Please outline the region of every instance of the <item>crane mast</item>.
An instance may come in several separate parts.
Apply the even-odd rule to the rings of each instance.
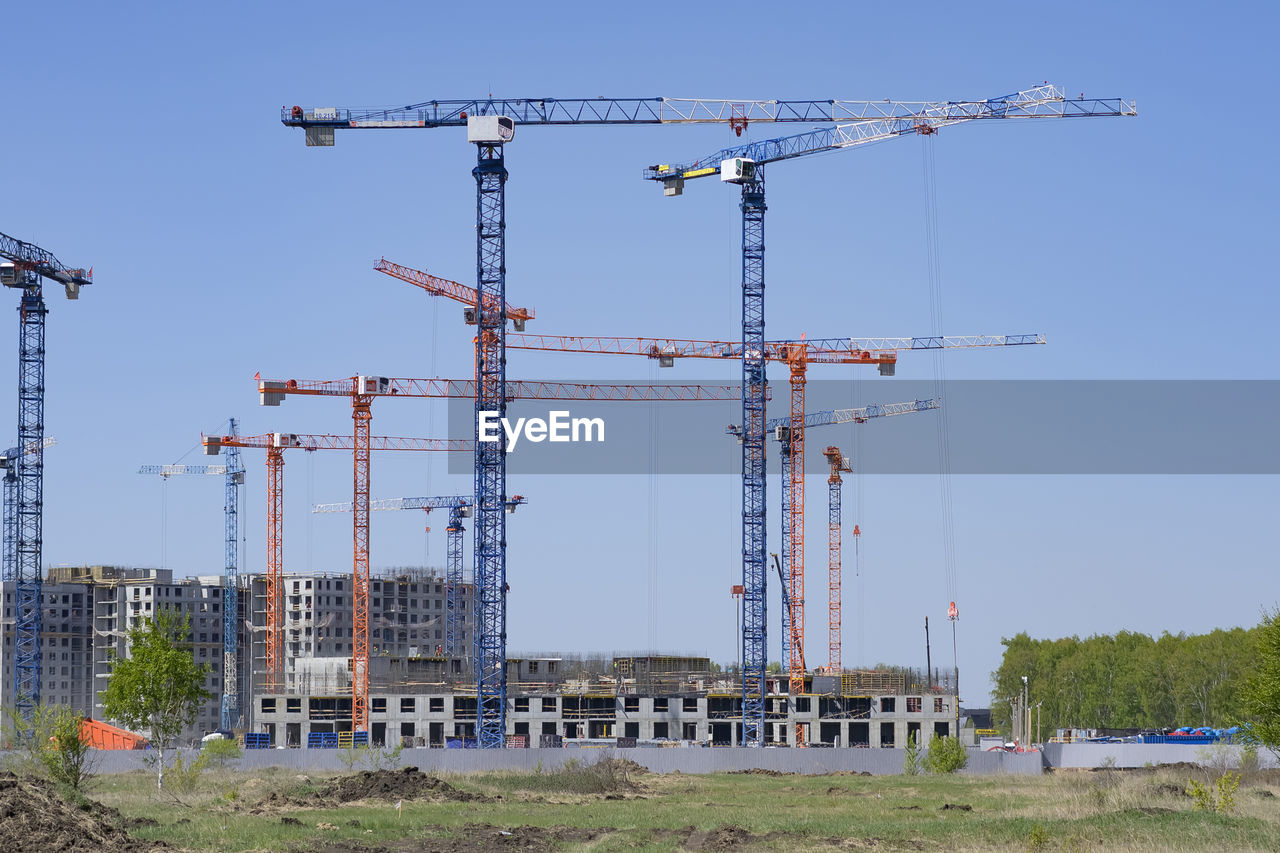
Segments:
[[[12,490],[16,508],[12,534],[15,589],[14,614],[14,639],[13,706],[27,720],[40,702],[43,663],[42,642],[43,449],[45,380],[45,324],[47,309],[41,289],[45,277],[63,283],[67,299],[77,299],[81,286],[92,283],[92,270],[66,268],[50,251],[0,233],[0,284],[19,290],[18,417],[17,447],[35,449],[18,456],[16,477]]]
[[[3,551],[0,557],[0,581],[10,581],[15,579],[16,546],[17,542],[17,508],[18,499],[17,486],[18,458],[20,454],[28,454],[35,451],[34,445],[26,448],[13,447],[6,450],[0,458],[0,469],[3,469]],[[41,443],[41,448],[45,449],[57,443],[53,437],[45,437]]]
[[[224,504],[225,564],[223,591],[223,638],[224,642],[223,693],[221,705],[221,722],[224,730],[234,730],[240,722],[239,657],[239,571],[238,548],[239,537],[238,512],[240,487],[244,484],[245,474],[238,447],[231,446],[227,448]],[[239,436],[238,421],[231,417],[228,431],[231,436]]]
[[[476,379],[474,493],[476,499],[474,545],[475,594],[477,622],[474,633],[473,674],[477,692],[477,745],[481,748],[502,748],[505,742],[506,670],[506,522],[504,508],[506,500],[506,437],[503,433],[496,442],[480,442],[479,425],[483,413],[494,413],[497,418],[506,417],[506,344],[505,184],[508,176],[504,160],[504,145],[496,138],[477,140],[477,164],[473,172],[477,188],[477,280],[475,372]]]
[[[847,459],[836,446],[828,446],[823,453],[830,466],[828,485],[828,668],[830,674],[839,675],[842,671],[842,561],[841,546],[842,508],[841,503],[842,473],[851,473],[852,469]]]

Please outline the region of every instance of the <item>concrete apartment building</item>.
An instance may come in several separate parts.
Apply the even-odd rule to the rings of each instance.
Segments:
[[[716,745],[736,744],[741,737],[741,693],[735,678],[714,674],[708,658],[665,656],[620,657],[607,661],[538,656],[508,659],[507,735],[535,749],[549,739],[593,741],[633,738],[639,741],[677,741]],[[957,734],[955,695],[951,691],[925,684],[922,673],[902,672],[851,672],[840,676],[813,676],[808,683],[813,693],[791,699],[786,693],[789,679],[781,675],[767,679],[765,739],[769,745],[797,745],[797,727],[803,727],[805,743],[837,747],[902,747],[913,734],[921,744],[931,737]],[[375,743],[443,747],[450,740],[475,737],[476,699],[468,674],[455,675],[449,659],[383,656],[372,661],[370,695],[370,738]],[[305,746],[311,734],[351,731],[351,698],[348,682],[332,693],[255,695],[253,730],[270,733],[274,744]]]
[[[354,643],[352,576],[348,574],[293,574],[284,575],[284,639],[286,692],[325,692],[341,681],[349,684],[349,662]],[[427,569],[391,569],[369,579],[371,678],[379,671],[378,658],[446,658],[445,639],[446,594],[444,577]],[[266,581],[262,575],[253,575],[248,581],[253,606],[250,612],[254,667],[260,669],[265,657]],[[457,658],[468,657],[472,641],[472,585],[462,585],[457,615]],[[460,658],[451,668],[461,675],[464,669]]]
[[[89,716],[102,717],[98,696],[111,672],[113,655],[127,655],[127,631],[163,607],[190,618],[196,662],[213,666],[205,685],[216,697],[202,706],[191,732],[218,727],[223,658],[220,580],[209,578],[182,578],[175,581],[170,570],[95,566],[50,568],[44,583],[43,645],[45,661],[41,679],[41,698],[44,703],[67,705]],[[14,659],[14,581],[3,582],[3,694],[6,700],[12,690]]]
[[[170,569],[91,566],[51,568],[44,581],[42,701],[69,706],[89,716],[102,717],[98,692],[104,689],[115,656],[128,656],[127,630],[166,607],[190,619],[194,661],[211,666],[205,686],[215,697],[203,705],[184,739],[195,738],[220,726],[223,673],[223,593],[221,577],[174,578]],[[335,692],[343,685],[349,692],[353,632],[351,576],[319,573],[285,575],[284,648],[287,692]],[[445,603],[444,580],[437,573],[407,568],[371,579],[371,653],[376,657],[370,673],[388,672],[383,657],[443,656]],[[252,722],[252,696],[265,659],[265,581],[261,575],[246,575],[240,593],[241,630],[237,668],[243,728]],[[12,691],[14,660],[14,582],[0,584],[3,680],[0,684],[0,705]],[[471,586],[465,585],[458,614],[460,648],[471,648]],[[446,668],[455,676],[464,673],[463,661],[455,658]]]
[[[705,657],[649,655],[603,658],[541,655],[508,659],[507,735],[534,748],[549,739],[675,741],[708,744],[735,744],[741,735],[741,687],[732,673],[722,673]],[[97,696],[110,674],[113,656],[127,655],[126,631],[164,607],[190,618],[195,662],[211,666],[206,687],[213,695],[183,739],[193,739],[219,727],[223,660],[223,593],[221,577],[174,578],[171,570],[93,566],[50,569],[45,584],[43,699],[101,718]],[[446,584],[438,572],[415,568],[388,571],[370,579],[370,738],[375,742],[444,747],[449,739],[474,737],[477,707],[469,660],[474,623],[471,585],[462,588],[456,655],[445,649]],[[284,575],[284,689],[267,695],[260,688],[265,652],[265,581],[262,575],[245,575],[240,593],[240,729],[268,733],[277,746],[305,746],[310,735],[351,731],[352,580],[349,574],[295,573]],[[925,674],[908,670],[811,676],[805,695],[789,698],[785,674],[767,678],[765,740],[773,745],[795,745],[801,728],[806,743],[840,747],[902,747],[910,737],[957,734],[954,689],[930,684]],[[13,584],[3,583],[3,679],[0,702],[13,687]]]

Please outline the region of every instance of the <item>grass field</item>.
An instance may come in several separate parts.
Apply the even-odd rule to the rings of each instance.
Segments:
[[[331,779],[272,768],[252,775],[228,771],[205,773],[196,790],[179,798],[156,793],[153,778],[141,772],[99,777],[89,795],[133,820],[132,836],[193,850],[527,850],[936,849],[959,850],[1280,850],[1280,778],[1274,770],[1245,780],[1236,791],[1231,815],[1199,811],[1185,791],[1189,770],[1185,768],[1148,771],[1065,771],[1040,777],[806,776],[757,773],[707,775],[658,775],[610,761],[605,769],[582,767],[551,773],[493,773],[444,777],[448,784],[426,799],[405,798],[398,814],[394,797],[341,803],[320,797]]]

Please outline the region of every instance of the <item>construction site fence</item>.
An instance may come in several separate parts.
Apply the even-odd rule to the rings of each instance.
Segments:
[[[469,748],[463,742],[453,748],[405,748],[398,757],[401,764],[432,773],[464,773],[493,771],[542,772],[557,770],[569,763],[591,763],[606,757],[630,759],[656,773],[716,773],[757,769],[809,775],[842,772],[867,772],[876,775],[901,774],[904,764],[904,749],[754,749],[735,747],[713,748],[691,744],[661,748],[618,749],[613,747],[552,749],[520,748],[490,750]],[[253,773],[273,766],[297,772],[344,771],[350,759],[339,749],[261,749],[247,752],[233,764],[237,771]],[[1036,776],[1043,772],[1040,753],[985,753],[972,750],[963,775],[1011,774]],[[100,754],[98,769],[100,773],[126,772],[147,767],[140,752],[118,751]],[[181,750],[184,762],[199,754],[194,750]]]

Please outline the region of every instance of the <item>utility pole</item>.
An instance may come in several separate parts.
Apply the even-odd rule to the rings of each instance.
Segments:
[[[924,621],[924,625],[926,644],[926,677],[928,688],[933,688],[933,675],[931,663],[931,650],[929,636],[929,621],[927,615]]]
[[[1023,686],[1021,706],[1020,707],[1020,724],[1023,734],[1023,741],[1019,745],[1026,746],[1025,741],[1029,739],[1030,717],[1030,710],[1028,706],[1028,677],[1024,675],[1022,679]]]

